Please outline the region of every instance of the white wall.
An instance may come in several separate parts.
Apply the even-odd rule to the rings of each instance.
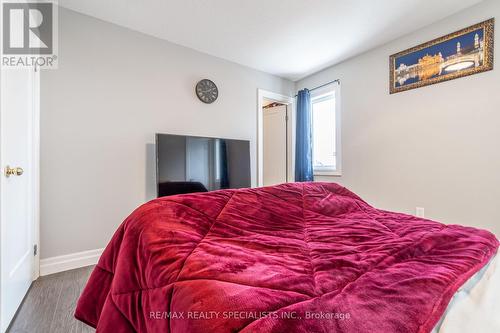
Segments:
[[[59,69],[42,72],[41,92],[41,257],[44,258],[104,247],[117,227],[132,210],[154,196],[154,136],[156,132],[224,137],[251,140],[252,177],[255,185],[256,175],[255,151],[256,147],[257,89],[260,88],[288,95],[293,93],[294,83],[279,78],[85,16],[60,8],[59,15]],[[198,101],[194,93],[194,86],[201,78],[210,78],[219,86],[220,98],[210,106]]]
[[[414,214],[416,206],[425,207],[426,217],[449,223],[456,223],[486,228],[500,235],[500,71],[496,70],[401,93],[389,95],[389,76],[388,71],[389,55],[493,17],[497,18],[496,46],[500,44],[498,28],[500,13],[500,0],[488,0],[478,5],[414,33],[299,81],[296,88],[313,87],[333,79],[340,78],[342,83],[342,120],[343,176],[336,178],[328,177],[319,179],[338,182],[346,186],[377,207]]]

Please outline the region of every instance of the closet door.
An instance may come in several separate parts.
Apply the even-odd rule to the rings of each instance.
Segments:
[[[1,273],[0,294],[0,310],[1,332],[5,332],[32,282],[38,275],[35,257],[36,251],[38,220],[38,145],[39,107],[38,90],[39,74],[31,69],[2,69],[0,82],[0,160],[2,171],[0,183],[0,218],[1,222],[0,233],[0,253],[1,257],[0,266]]]

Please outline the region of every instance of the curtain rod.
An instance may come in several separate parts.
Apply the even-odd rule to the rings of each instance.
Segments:
[[[309,89],[309,91],[313,91],[317,89],[319,89],[328,85],[333,84],[331,83],[336,83],[340,84],[340,79],[337,79],[333,80],[319,86],[315,87],[311,89]],[[295,97],[299,96],[297,95],[293,96]]]

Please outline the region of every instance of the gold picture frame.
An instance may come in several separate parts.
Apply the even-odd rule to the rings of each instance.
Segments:
[[[494,57],[494,18],[493,18],[466,28],[397,53],[390,56],[390,94],[409,90],[491,70],[493,69]]]

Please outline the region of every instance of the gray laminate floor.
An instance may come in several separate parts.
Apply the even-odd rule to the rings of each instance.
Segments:
[[[64,272],[42,277],[34,282],[22,304],[8,331],[10,333],[70,333],[95,332],[95,330],[81,322],[77,321],[73,316],[77,300],[92,270],[93,266],[82,268]]]

